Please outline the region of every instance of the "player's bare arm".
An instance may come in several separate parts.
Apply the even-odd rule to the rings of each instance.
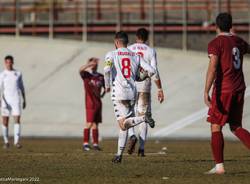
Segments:
[[[105,69],[104,72],[105,86],[105,93],[109,93],[110,91],[110,77],[111,73],[109,69]]]
[[[111,69],[113,65],[112,58],[112,56],[110,56],[110,52],[109,55],[108,53],[105,59],[104,75],[104,83],[105,93],[111,92],[110,91],[110,85],[111,73]]]
[[[161,78],[160,80],[159,72],[157,67],[157,63],[156,54],[155,52],[153,59],[151,60],[151,64],[155,69],[157,72],[156,76],[155,74],[155,79],[154,81],[158,90],[157,95],[158,100],[161,104],[164,100],[164,93],[162,87]]]
[[[105,87],[103,87],[102,90],[100,97],[103,98],[105,96],[106,92],[105,91]]]
[[[80,74],[90,68],[94,66],[96,64],[93,62],[94,61],[90,62],[80,67],[79,72]]]
[[[216,70],[218,63],[218,57],[216,55],[212,55],[211,54],[210,59],[209,65],[207,71],[205,87],[204,94],[204,100],[205,104],[209,107],[211,107],[211,99],[209,93],[216,76]]]
[[[22,77],[22,76],[21,74],[19,81],[19,86],[21,93],[23,101],[22,108],[25,109],[26,107],[26,98],[24,85]]]
[[[25,109],[27,104],[26,103],[26,99],[25,90],[23,90],[25,89],[21,90],[21,92],[23,100],[23,109]]]
[[[161,104],[164,100],[164,93],[162,87],[161,79],[160,78],[158,69],[157,64],[157,56],[155,50],[153,50],[153,56],[151,62],[151,66],[154,67],[157,72],[156,76],[154,81],[158,90],[157,95],[158,100]]]
[[[158,91],[157,94],[158,100],[161,104],[164,100],[164,93],[162,87],[161,79],[157,79],[159,80],[155,80],[155,83],[157,87]]]

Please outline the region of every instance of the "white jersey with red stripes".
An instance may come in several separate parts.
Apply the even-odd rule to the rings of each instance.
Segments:
[[[139,67],[141,67],[145,70],[152,76],[155,72],[154,68],[152,67],[148,64],[138,55],[127,48],[118,48],[117,50],[109,52],[106,56],[105,59],[105,66],[104,70],[106,78],[108,74],[112,75],[110,76],[112,87],[111,95],[113,100],[135,100],[136,94],[136,84],[135,82],[137,73],[139,69]],[[109,83],[108,85],[106,81],[105,87],[109,87]]]

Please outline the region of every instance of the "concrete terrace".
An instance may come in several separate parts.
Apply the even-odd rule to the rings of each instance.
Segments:
[[[99,71],[102,71],[105,53],[115,48],[112,44],[98,43],[91,42],[86,44],[77,41],[57,40],[50,40],[39,38],[21,38],[17,39],[13,37],[0,37],[0,57],[3,62],[4,55],[11,54],[15,56],[16,68],[22,71],[24,80],[26,87],[28,108],[23,112],[22,127],[23,135],[28,136],[68,136],[73,137],[82,135],[82,131],[84,119],[84,99],[82,82],[78,73],[78,68],[85,63],[88,58],[93,56],[101,58]],[[164,89],[168,100],[161,105],[158,104],[154,86],[152,95],[153,105],[153,114],[157,122],[157,126],[149,131],[150,137],[175,138],[207,138],[210,136],[209,131],[209,126],[205,119],[206,110],[203,101],[203,90],[205,74],[208,62],[206,53],[193,52],[161,48],[157,48],[158,55],[159,67],[163,81]],[[100,125],[102,137],[116,137],[118,126],[115,121],[110,96],[106,95],[103,102],[103,124]],[[250,105],[250,89],[248,88],[246,95],[245,107],[243,120],[246,127],[250,128],[250,115],[249,111]],[[246,82],[248,86],[250,85],[250,59],[245,59],[244,65]],[[227,136],[232,137],[230,132],[226,129],[225,133]],[[14,125],[10,124],[11,133]]]

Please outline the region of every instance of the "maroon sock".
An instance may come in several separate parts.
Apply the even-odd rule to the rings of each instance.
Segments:
[[[225,162],[224,161],[224,141],[223,134],[220,130],[219,132],[212,132],[211,143],[212,150],[214,159],[216,163],[216,164],[221,163]]]
[[[93,144],[98,144],[98,129],[93,129],[92,132],[93,140]]]
[[[83,132],[83,144],[88,144],[89,142],[90,133],[90,129],[86,128],[85,128]]]
[[[247,148],[250,149],[250,134],[246,129],[242,128],[238,128],[235,130],[235,134]]]

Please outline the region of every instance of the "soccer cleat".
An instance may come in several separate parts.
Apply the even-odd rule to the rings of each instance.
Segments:
[[[4,143],[3,148],[4,149],[8,149],[10,146],[10,144],[8,143]]]
[[[91,149],[89,145],[83,145],[83,150],[86,151],[90,151],[90,149]]]
[[[207,172],[203,173],[209,175],[215,174],[222,175],[220,174],[225,174],[225,172],[224,168],[220,168],[218,169],[215,167],[213,168]]]
[[[143,149],[139,149],[138,152],[138,156],[143,157],[145,157],[144,150]]]
[[[98,145],[94,145],[93,148],[95,151],[102,151],[102,150]]]
[[[145,115],[145,122],[148,123],[151,128],[154,128],[155,126],[155,122],[151,115],[151,113],[147,112]]]
[[[128,147],[128,153],[129,155],[133,154],[134,150],[135,150],[135,146],[137,142],[137,137],[134,135],[133,135],[129,138]]]
[[[20,143],[16,143],[18,144],[15,144],[15,146],[17,149],[21,149],[22,147],[22,145]]]
[[[115,155],[115,156],[112,160],[113,163],[121,163],[122,159],[122,155]]]

